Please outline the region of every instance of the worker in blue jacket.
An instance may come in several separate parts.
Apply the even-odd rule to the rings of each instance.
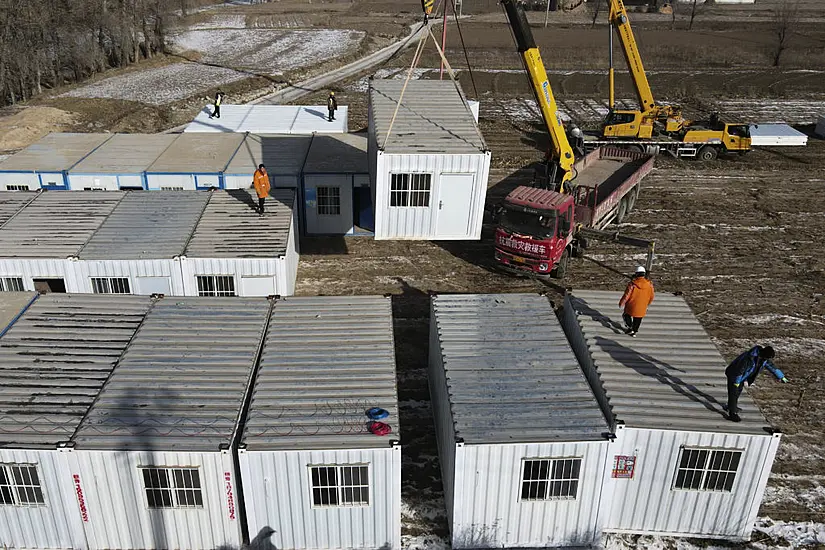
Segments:
[[[738,423],[741,419],[738,414],[740,410],[737,405],[744,385],[750,386],[754,384],[757,377],[763,367],[773,374],[777,379],[784,383],[789,382],[783,372],[770,361],[775,357],[775,350],[770,346],[761,346],[757,345],[740,355],[729,364],[725,371],[727,379],[728,403],[724,408],[728,413],[729,420]]]

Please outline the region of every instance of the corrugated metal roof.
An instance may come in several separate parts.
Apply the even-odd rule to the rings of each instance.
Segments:
[[[369,169],[367,149],[367,136],[363,134],[341,134],[326,136],[315,136],[309,149],[304,168],[304,173],[311,174],[343,173],[360,174],[369,174]]]
[[[603,440],[610,429],[547,298],[533,294],[491,294],[487,295],[440,295],[433,298],[433,318],[438,334],[456,435],[468,444]]]
[[[404,84],[403,80],[372,80],[370,90],[371,115],[374,121],[378,146],[388,153],[407,154],[433,153],[444,154],[471,154],[486,151],[487,147],[468,107],[462,100],[463,90],[459,95],[452,81],[414,80],[408,83],[392,127],[392,133],[387,140],[387,134]]]
[[[652,304],[637,336],[632,338],[624,334],[619,301],[622,293],[605,291],[577,291],[568,296],[589,352],[590,359],[598,372],[602,388],[594,388],[605,395],[616,420],[624,422],[627,427],[686,431],[755,434],[765,434],[768,423],[751,398],[744,392],[739,402],[743,422],[733,423],[725,418],[722,407],[727,401],[726,379],[724,371],[727,364],[682,297],[659,292]]]
[[[225,170],[225,174],[249,174],[251,184],[251,176],[261,163],[265,164],[269,175],[300,175],[312,140],[312,136],[266,135],[248,134]]]
[[[247,132],[259,134],[300,134],[309,135],[315,133],[342,133],[347,132],[348,106],[340,106],[336,112],[336,121],[328,122],[326,105],[308,106],[280,105],[221,105],[221,118],[209,119],[212,110],[210,107],[204,108],[185,129],[183,133],[243,133]]]
[[[171,258],[182,254],[189,238],[196,226],[210,195],[200,191],[153,191],[149,192],[135,191],[126,195],[78,254],[81,259],[94,260],[156,259]]]
[[[534,208],[539,208],[554,209],[561,205],[566,201],[570,200],[570,195],[563,195],[554,191],[537,188],[523,186],[519,186],[510,193],[507,197],[508,202]]]
[[[4,331],[15,318],[38,294],[34,292],[12,292],[6,291],[0,293],[0,335]]]
[[[213,192],[186,250],[185,256],[196,258],[275,258],[285,255],[293,215],[294,191],[287,189],[273,189],[265,205],[266,214],[261,218],[254,209],[257,203],[257,196],[244,189]]]
[[[100,390],[149,308],[151,301],[149,297],[109,295],[105,296],[50,294],[40,297],[0,340],[0,447],[52,447],[60,442],[69,440]]]
[[[399,428],[392,316],[390,298],[373,296],[288,298],[278,300],[273,309],[242,442],[251,450],[326,449],[358,449],[387,447],[390,439],[399,440]],[[368,432],[366,410],[380,406],[391,414],[384,421],[392,427],[392,433],[386,438]]]
[[[146,170],[150,173],[221,173],[232,158],[245,136],[241,134],[209,134],[191,133],[178,135],[174,142],[166,148]]]
[[[264,299],[187,298],[166,298],[158,301],[147,316],[73,439],[78,449],[126,449],[192,451],[218,451],[220,446],[231,442],[269,312],[269,302]]]
[[[113,210],[124,196],[124,192],[76,192],[55,191],[42,193],[20,213],[0,228],[0,257],[42,258],[63,258],[75,256]]]
[[[136,174],[144,172],[175,140],[179,135],[163,134],[117,134],[72,168],[69,172],[79,174]]]
[[[37,192],[25,191],[0,191],[0,227],[2,226],[30,201],[36,196]]]
[[[21,171],[58,172],[68,170],[97,147],[113,136],[110,134],[55,133],[51,133],[30,146],[0,163],[0,171]]]

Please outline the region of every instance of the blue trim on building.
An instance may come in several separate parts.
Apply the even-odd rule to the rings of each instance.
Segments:
[[[21,310],[17,315],[11,319],[7,326],[0,330],[0,338],[6,334],[11,328],[22,316],[40,296],[39,292],[35,294],[31,299]]]

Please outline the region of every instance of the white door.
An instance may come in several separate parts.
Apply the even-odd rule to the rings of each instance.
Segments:
[[[446,237],[459,237],[468,235],[469,229],[470,214],[472,205],[474,174],[441,174],[439,184],[439,199],[436,206],[438,214],[436,239]]]
[[[171,295],[170,277],[137,277],[136,280],[137,285],[137,290],[136,294],[146,295],[157,294]]]
[[[268,296],[276,294],[275,277],[271,276],[243,276],[241,279],[241,291],[240,296],[246,297],[261,296]]]

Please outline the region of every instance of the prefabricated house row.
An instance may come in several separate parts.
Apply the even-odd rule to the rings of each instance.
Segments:
[[[5,192],[0,192],[0,281],[4,290],[112,294],[161,294],[179,296],[264,296],[293,294],[299,258],[293,190],[272,190],[265,216],[259,216],[254,210],[255,198],[246,190],[227,191],[127,192]]]
[[[265,544],[270,537],[289,537],[291,548],[378,548],[400,548],[400,456],[391,315],[388,298],[366,297],[280,299],[233,299],[77,296],[52,294],[36,298],[0,339],[0,400],[7,412],[0,420],[0,470],[6,487],[0,494],[0,543],[16,548],[139,549],[239,547],[253,537]],[[297,343],[336,324],[346,330],[354,312],[363,312],[366,330],[339,351],[317,347],[317,353],[300,356]],[[362,403],[387,409],[394,439],[370,433]],[[359,401],[340,398],[346,381],[370,385]],[[238,450],[242,433],[248,447],[239,462]],[[309,394],[301,374],[312,377],[314,390]]]
[[[741,402],[743,423],[728,422],[721,407],[726,401],[725,362],[683,300],[676,296],[658,295],[636,339],[623,333],[617,292],[576,292],[567,296],[561,322],[557,319],[547,298],[526,295],[438,296],[433,299],[430,350],[430,380],[452,544],[456,548],[587,545],[606,532],[749,539],[780,438],[746,395]]]
[[[324,134],[343,134],[348,132],[348,106],[340,105],[335,114],[335,120],[329,122],[327,105],[306,106],[253,104],[233,105],[223,104],[220,118],[210,118],[215,109],[211,105],[203,109],[185,129],[184,133],[239,133],[301,135]]]
[[[419,80],[406,83],[399,80],[371,80],[369,94],[369,164],[375,214],[375,239],[476,240],[480,237],[491,155],[459,85],[450,81]]]

